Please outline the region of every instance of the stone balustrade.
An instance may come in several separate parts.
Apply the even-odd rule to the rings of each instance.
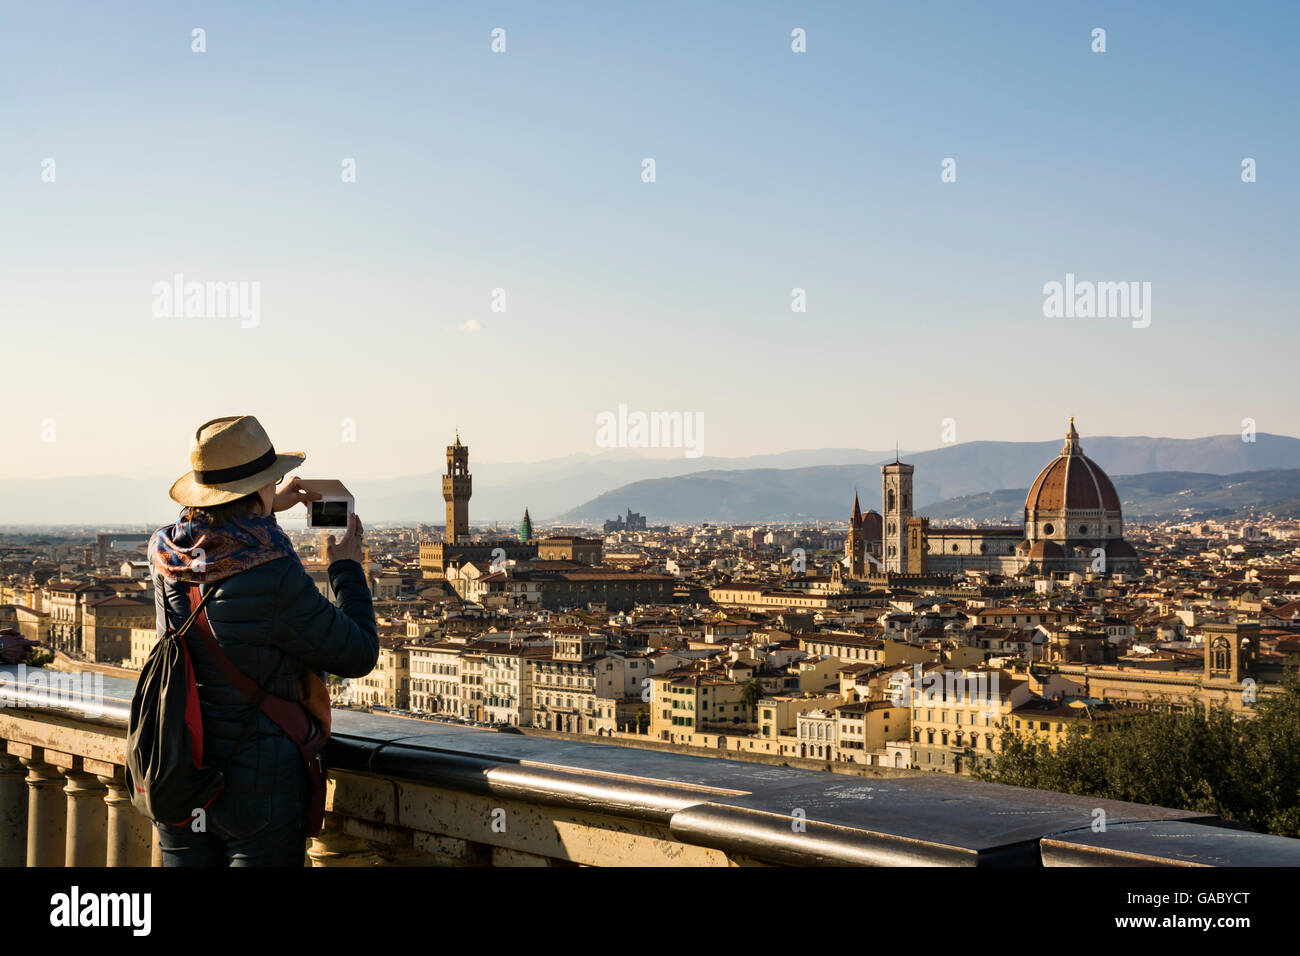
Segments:
[[[422,865],[884,865],[1300,865],[1300,842],[1237,829],[1202,814],[981,783],[939,774],[898,777],[860,777],[575,740],[571,741],[350,711],[335,711],[325,828],[308,846],[305,863],[315,866]],[[28,668],[22,685],[14,668],[0,667],[0,865],[141,866],[161,863],[154,827],[134,810],[125,791],[122,767],[132,682],[106,678],[94,701],[51,698],[35,690],[51,673]]]

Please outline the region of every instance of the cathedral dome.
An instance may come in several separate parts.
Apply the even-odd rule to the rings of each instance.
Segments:
[[[1100,467],[1080,451],[1078,434],[1072,419],[1061,454],[1045,467],[1031,486],[1024,505],[1028,513],[1063,513],[1069,511],[1094,512],[1119,512],[1121,508],[1120,499],[1111,481]]]

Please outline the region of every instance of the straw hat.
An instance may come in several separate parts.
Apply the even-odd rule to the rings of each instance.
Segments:
[[[203,507],[221,504],[255,492],[301,465],[306,458],[303,452],[277,453],[262,426],[254,416],[231,416],[212,420],[199,427],[191,444],[190,459],[193,471],[178,478],[168,493],[173,500],[184,506]]]

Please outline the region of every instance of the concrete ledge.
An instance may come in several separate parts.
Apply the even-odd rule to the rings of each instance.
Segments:
[[[516,861],[627,865],[932,865],[937,866],[1148,865],[1300,865],[1300,842],[1226,827],[1213,817],[1177,810],[984,783],[946,775],[869,778],[586,741],[554,739],[350,711],[336,711],[329,749],[331,810],[348,821],[349,835],[383,848],[377,858]],[[104,677],[103,711],[93,717],[79,715],[80,704],[51,702],[38,691],[48,676],[34,676],[30,688],[14,684],[15,668],[0,668],[0,737],[12,748],[34,747],[120,766],[133,682]],[[1090,831],[1097,809],[1105,810],[1106,833]],[[500,833],[489,822],[494,815],[507,823]]]
[[[1105,833],[1082,830],[1046,838],[1040,842],[1044,866],[1144,866],[1235,867],[1249,866],[1300,867],[1300,841],[1227,826],[1206,825],[1177,821],[1151,821],[1107,826]]]

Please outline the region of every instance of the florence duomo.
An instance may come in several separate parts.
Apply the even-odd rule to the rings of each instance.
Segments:
[[[1121,502],[1112,482],[1098,464],[1083,454],[1073,417],[1060,453],[1041,470],[1026,494],[1022,526],[965,528],[932,528],[928,518],[913,516],[913,466],[897,460],[882,466],[882,515],[873,511],[862,514],[856,493],[844,560],[853,579],[895,575],[943,574],[974,570],[1010,575],[1023,573],[1123,573],[1138,570],[1137,552],[1124,540]]]

